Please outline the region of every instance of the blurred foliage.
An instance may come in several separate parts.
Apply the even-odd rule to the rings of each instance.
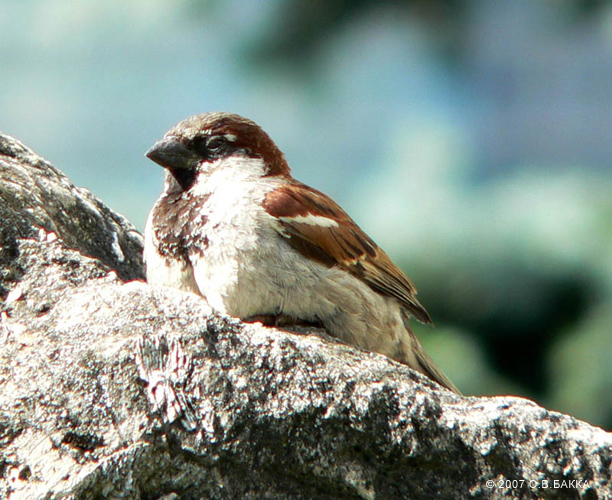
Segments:
[[[301,62],[346,24],[369,9],[394,8],[398,15],[408,15],[417,16],[421,21],[445,34],[447,46],[451,45],[460,16],[463,2],[454,0],[385,0],[381,1],[363,0],[291,0],[280,4],[281,13],[279,15],[280,22],[277,30],[271,32],[271,36],[264,40],[255,55],[261,60],[268,60],[272,58],[280,58],[287,61]]]
[[[437,43],[440,53],[451,57],[460,55],[465,35],[464,15],[468,9],[473,8],[473,2],[467,0],[277,0],[276,24],[273,29],[264,31],[255,44],[247,49],[246,59],[263,63],[287,64],[292,66],[303,67],[311,61],[318,48],[322,46],[349,22],[373,9],[394,9],[397,16],[407,16],[418,19],[425,29],[430,31]],[[557,3],[570,13],[570,18],[579,21],[582,17],[592,15],[597,12],[609,2],[605,0],[562,0]],[[222,0],[191,0],[192,12],[198,15],[207,16],[214,12],[215,5]]]
[[[398,17],[411,17],[416,18],[430,29],[435,30],[439,50],[445,52],[456,48],[462,23],[460,21],[465,2],[457,0],[290,0],[279,3],[276,29],[269,31],[267,36],[259,40],[259,44],[251,49],[249,55],[255,60],[263,63],[272,61],[301,67],[313,59],[318,49],[331,39],[341,29],[356,18],[374,9],[392,9]]]
[[[532,397],[543,398],[551,389],[551,381],[546,362],[555,343],[577,325],[596,296],[596,282],[587,275],[567,270],[567,274],[555,275],[518,263],[493,266],[466,265],[463,269],[440,269],[427,275],[427,288],[420,294],[424,303],[431,304],[431,312],[439,324],[451,324],[473,334],[482,346],[486,363],[515,384]]]

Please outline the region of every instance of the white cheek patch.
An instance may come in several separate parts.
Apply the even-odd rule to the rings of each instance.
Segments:
[[[317,215],[310,214],[306,215],[303,215],[291,217],[278,217],[282,222],[304,224],[312,226],[316,226],[324,228],[331,228],[339,226],[338,222],[330,218]]]

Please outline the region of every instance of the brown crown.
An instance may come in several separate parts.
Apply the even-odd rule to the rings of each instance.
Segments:
[[[236,114],[221,112],[208,112],[189,117],[173,127],[166,135],[182,136],[190,140],[199,135],[231,135],[236,136],[235,147],[246,151],[249,156],[261,158],[266,163],[268,176],[281,175],[288,175],[290,170],[283,153],[265,131],[253,121]]]

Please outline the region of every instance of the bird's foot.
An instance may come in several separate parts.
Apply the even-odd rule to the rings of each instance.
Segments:
[[[259,315],[254,315],[244,319],[244,321],[250,323],[259,322],[263,324],[264,326],[284,328],[291,327],[310,327],[323,328],[323,326],[320,322],[304,320],[283,314],[263,314]]]

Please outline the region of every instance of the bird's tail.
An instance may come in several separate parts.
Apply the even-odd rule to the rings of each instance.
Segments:
[[[462,394],[455,385],[434,362],[428,354],[424,350],[418,339],[408,325],[408,317],[404,317],[404,325],[408,335],[408,342],[404,342],[401,357],[397,360],[404,363],[428,377],[439,384],[459,395]]]
[[[436,382],[461,396],[461,393],[455,385],[434,362],[419,344],[414,353],[419,365],[416,369]]]

